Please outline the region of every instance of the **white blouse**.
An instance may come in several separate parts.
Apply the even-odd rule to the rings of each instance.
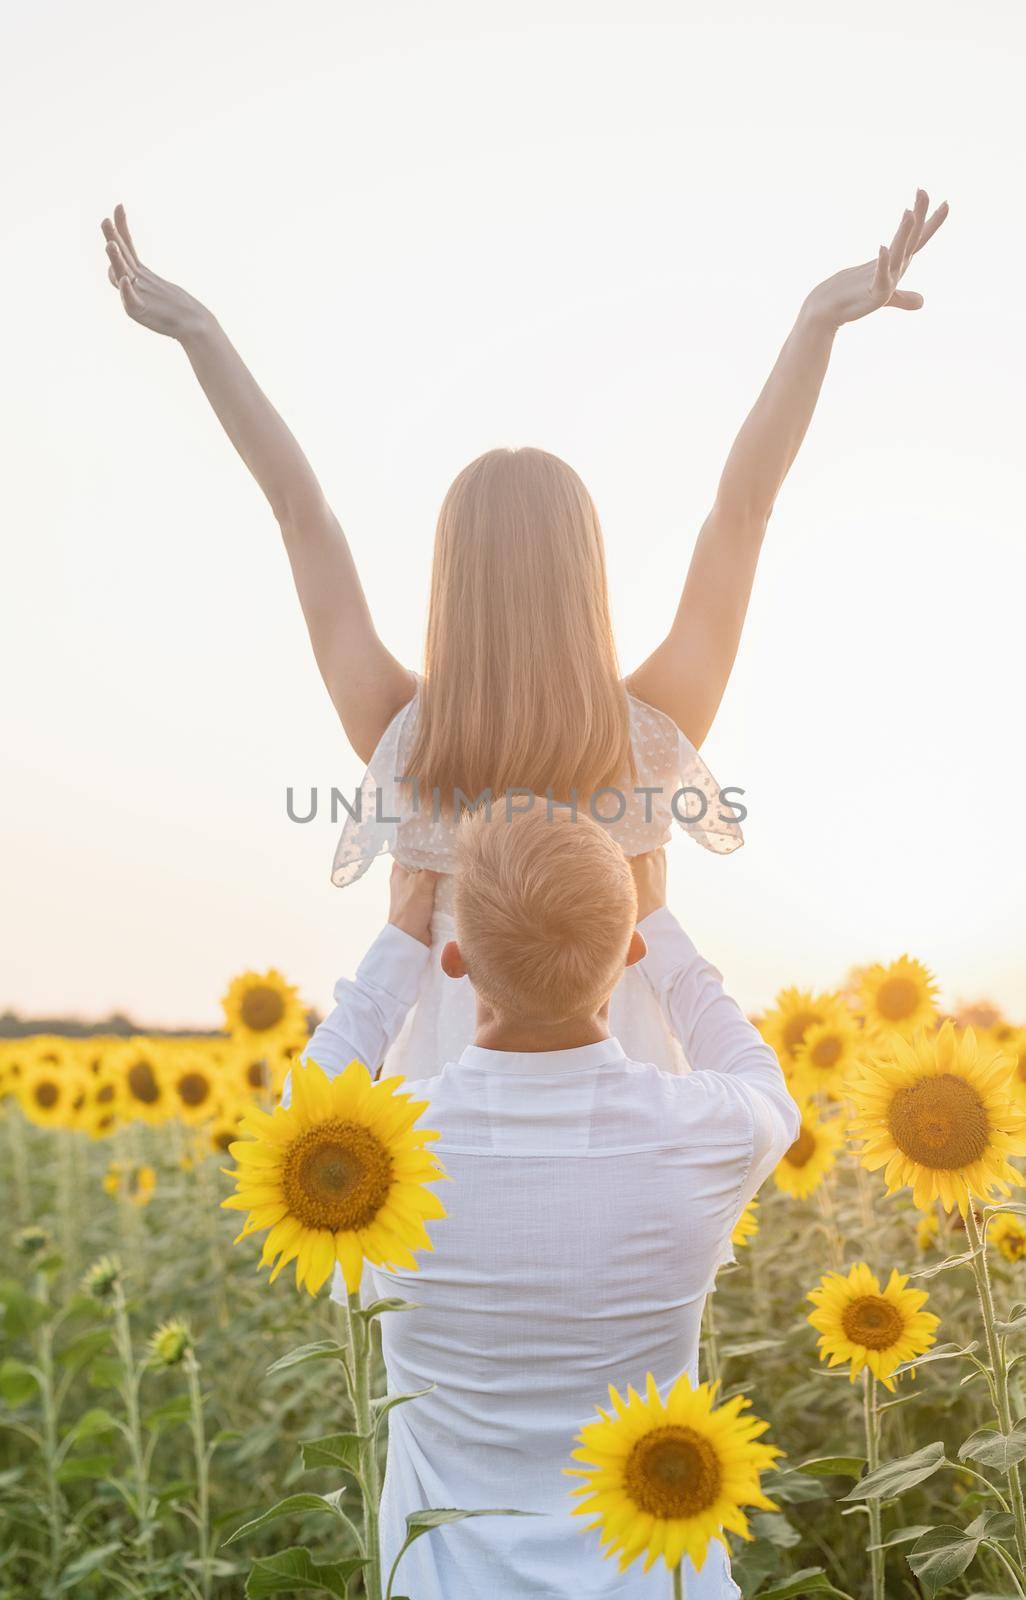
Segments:
[[[670,718],[633,695],[626,694],[635,777],[625,776],[617,790],[596,798],[594,812],[629,857],[665,845],[676,825],[705,849],[725,856],[744,843],[736,812],[738,790],[722,790],[691,743]],[[331,879],[342,888],[360,878],[379,854],[390,853],[408,868],[428,868],[443,875],[436,891],[432,938],[435,955],[453,935],[452,894],[457,822],[406,781],[420,709],[420,690],[395,717],[374,752],[336,850]],[[474,1034],[474,999],[468,979],[446,980],[436,959],[426,965],[416,1001],[388,1052],[383,1071],[417,1079],[433,1074],[441,1060],[456,1060]],[[680,1048],[650,989],[634,967],[626,971],[611,1000],[610,1026],[630,1056],[676,1072],[685,1070]],[[527,797],[512,801],[518,807],[527,804]]]
[[[622,1575],[571,1511],[573,1480],[564,1476],[579,1428],[607,1401],[607,1386],[642,1388],[650,1371],[663,1391],[686,1369],[696,1381],[702,1308],[719,1266],[731,1258],[730,1234],[745,1205],[799,1133],[799,1117],[776,1059],[665,907],[640,924],[649,949],[639,968],[694,1068],[682,1077],[627,1058],[616,1039],[556,1052],[513,1054],[471,1046],[413,1086],[430,1103],[420,1122],[442,1133],[434,1147],[453,1181],[440,1190],[448,1216],[430,1227],[435,1246],[417,1272],[368,1270],[365,1293],[413,1300],[419,1309],[381,1319],[389,1392],[406,1393],[436,1385],[429,1395],[392,1410],[381,1522],[386,1570],[402,1542],[406,1513],[426,1507],[509,1507],[540,1514],[529,1518],[483,1518],[450,1525],[420,1538],[402,1560],[396,1590],[420,1600],[665,1600],[670,1582],[661,1562],[645,1575],[638,1561]],[[390,926],[379,936],[355,976],[336,985],[336,1009],[315,1032],[305,1054],[333,1074],[357,1056],[375,1069],[421,987],[429,949]],[[726,1552],[714,1544],[699,1575],[684,1563],[689,1600],[735,1600]]]

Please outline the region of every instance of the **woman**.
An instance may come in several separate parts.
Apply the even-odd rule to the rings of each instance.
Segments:
[[[916,311],[923,297],[899,286],[910,262],[948,215],[921,191],[876,259],[837,273],[808,294],[769,378],[728,455],[714,504],[700,532],[672,628],[637,670],[621,680],[610,626],[601,530],[593,501],[570,466],[541,450],[493,450],[461,471],[445,498],[437,529],[424,675],[419,679],[392,656],[375,631],[347,540],[299,446],[206,306],[141,264],[122,205],[103,224],[111,279],[130,318],[181,343],[216,415],[263,491],[281,528],[317,662],[351,745],[368,764],[359,807],[340,840],[332,878],[339,886],[354,881],[377,854],[390,849],[403,864],[451,874],[460,797],[519,790],[594,806],[631,856],[663,845],[675,818],[706,847],[725,854],[742,842],[735,813],[697,754],[718,709],[734,661],[761,546],[774,501],[808,429],[838,329],[885,306]],[[473,1009],[469,984],[447,982],[434,961],[417,1005],[385,1068],[414,1077],[459,1053],[472,1037]],[[614,997],[610,1023],[631,1056],[665,1066],[680,1065],[677,1049],[647,987],[628,971]],[[451,883],[442,882],[436,900],[435,939],[442,946],[451,935]]]

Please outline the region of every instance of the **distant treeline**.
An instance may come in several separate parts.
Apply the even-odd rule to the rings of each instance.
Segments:
[[[218,1037],[222,1031],[216,1029],[144,1027],[122,1013],[115,1013],[104,1019],[89,1023],[76,1018],[57,1017],[25,1018],[14,1012],[8,1011],[0,1015],[0,1039],[18,1038],[39,1034],[55,1035],[76,1038],[85,1038],[99,1035],[128,1037],[138,1035],[173,1037],[187,1034],[191,1037]]]

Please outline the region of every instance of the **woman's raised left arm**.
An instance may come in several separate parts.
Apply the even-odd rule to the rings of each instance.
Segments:
[[[816,406],[838,328],[885,306],[917,311],[924,303],[921,294],[898,287],[909,263],[943,223],[949,209],[945,202],[928,217],[929,196],[920,188],[913,209],[905,211],[890,246],[882,246],[876,259],[833,275],[810,293],[759,397],[738,434],[725,465],[714,505],[700,531],[673,626],[666,638],[628,680],[628,687],[644,700],[671,716],[696,747],[702,743],[715,717],[735,659],[764,535],[777,495],[800,448]]]

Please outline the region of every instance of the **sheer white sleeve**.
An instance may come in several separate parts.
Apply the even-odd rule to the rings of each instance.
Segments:
[[[385,926],[361,962],[353,980],[341,978],[334,988],[335,1008],[313,1033],[302,1053],[303,1062],[315,1061],[330,1078],[340,1074],[353,1059],[359,1059],[375,1075],[418,995],[421,979],[432,954],[427,946],[392,925]],[[287,1106],[291,1098],[291,1074],[286,1076],[281,1102]]]
[[[746,1108],[752,1136],[751,1158],[739,1198],[739,1210],[745,1206],[800,1133],[800,1115],[775,1055],[724,988],[721,973],[701,956],[668,908],[662,906],[639,924],[649,950],[639,967],[658,996],[673,1031],[683,1047],[694,1074],[717,1074],[719,1093],[734,1103],[740,1100]]]

